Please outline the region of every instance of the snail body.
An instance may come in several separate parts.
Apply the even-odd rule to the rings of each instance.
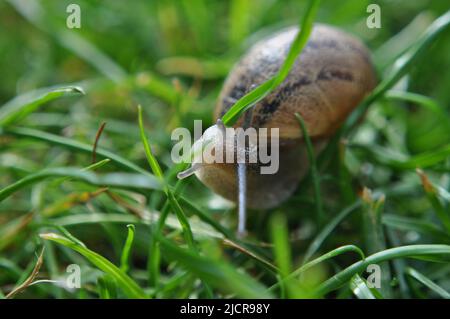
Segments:
[[[295,190],[300,180],[308,170],[307,153],[298,120],[294,113],[299,113],[303,119],[317,155],[326,145],[327,141],[342,124],[350,113],[375,86],[376,78],[368,49],[356,38],[336,28],[318,23],[313,29],[307,44],[296,60],[287,78],[272,92],[253,107],[247,126],[255,128],[279,128],[279,170],[274,174],[265,175],[260,173],[261,163],[247,164],[246,176],[247,180],[246,192],[247,206],[251,208],[264,209],[275,207],[288,198]],[[235,102],[255,87],[276,75],[289,52],[290,46],[298,31],[297,27],[291,27],[256,43],[249,51],[235,66],[226,80],[218,99],[214,114],[216,120],[221,118]],[[198,179],[218,194],[235,202],[238,197],[237,164],[229,163],[202,164],[195,172]],[[207,130],[209,138],[215,143],[221,128],[216,124]],[[233,127],[240,127],[245,124],[242,116]],[[258,148],[248,148],[246,153],[254,151]]]

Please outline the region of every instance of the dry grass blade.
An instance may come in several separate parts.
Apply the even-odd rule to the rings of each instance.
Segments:
[[[92,154],[92,163],[96,163],[96,151],[98,143],[99,140],[104,129],[106,125],[106,122],[103,122],[99,128],[96,134],[96,135],[93,147]]]
[[[278,272],[278,268],[274,265],[268,261],[261,257],[235,242],[228,239],[224,239],[223,242],[226,245],[232,247],[245,254],[259,262],[270,269],[271,271]]]
[[[30,275],[24,282],[14,289],[8,294],[6,296],[7,299],[12,299],[16,294],[20,293],[30,286],[33,282],[35,278],[36,278],[43,263],[43,258],[44,250],[46,249],[43,248],[33,269]]]

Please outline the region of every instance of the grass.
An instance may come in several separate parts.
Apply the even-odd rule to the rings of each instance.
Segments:
[[[4,54],[1,63],[4,76],[0,80],[0,223],[0,298],[305,298],[448,298],[450,290],[450,175],[449,76],[445,71],[450,64],[450,11],[440,1],[428,1],[404,7],[401,15],[396,4],[382,1],[382,29],[366,29],[364,1],[350,0],[343,8],[335,1],[166,1],[138,2],[132,7],[120,2],[98,5],[86,0],[79,0],[84,16],[81,30],[66,29],[63,17],[69,1],[53,2],[36,1],[36,10],[29,10],[19,1],[11,0],[0,4],[0,49]],[[305,44],[315,21],[333,24],[361,37],[376,55],[376,67],[381,79],[375,90],[364,100],[318,158],[308,147],[311,170],[289,201],[271,211],[249,211],[249,236],[241,240],[235,236],[237,213],[235,207],[219,199],[194,178],[178,181],[175,175],[183,168],[170,162],[171,130],[176,127],[192,128],[194,118],[212,124],[212,110],[226,74],[251,43],[289,24],[302,27],[279,73],[237,101],[222,120],[228,125],[282,82]],[[68,277],[67,267],[74,263],[81,267],[81,288],[72,290],[55,283]],[[382,289],[370,288],[367,269],[370,264],[379,264],[382,270]],[[297,117],[307,145],[311,144],[302,117]],[[14,34],[6,32],[7,27],[18,31]]]

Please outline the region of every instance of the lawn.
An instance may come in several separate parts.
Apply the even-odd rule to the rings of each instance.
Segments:
[[[448,3],[439,0],[379,1],[381,28],[367,27],[369,0],[328,1],[269,0],[67,1],[31,1],[9,0],[0,2],[0,290],[0,299],[7,298],[370,298],[450,298],[450,13]],[[204,129],[214,124],[213,111],[224,81],[234,64],[257,41],[285,27],[295,25],[303,26],[289,56],[294,59],[305,45],[313,22],[335,25],[362,40],[370,50],[378,78],[377,87],[359,105],[318,156],[311,156],[311,168],[292,197],[273,210],[248,210],[247,236],[237,236],[238,214],[237,205],[217,196],[194,177],[179,180],[176,175],[187,166],[173,163],[171,132],[180,126],[194,131],[194,120],[202,120]],[[233,122],[284,79],[283,72],[236,103],[225,117],[225,125]],[[68,5],[79,4],[81,28],[68,28]],[[289,57],[283,67],[286,75],[290,70]]]

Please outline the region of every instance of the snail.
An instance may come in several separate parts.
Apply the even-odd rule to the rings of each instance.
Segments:
[[[279,144],[279,170],[274,174],[261,174],[259,169],[262,165],[260,162],[242,165],[235,163],[198,163],[194,161],[191,168],[179,175],[180,178],[194,173],[201,182],[218,194],[230,200],[239,202],[239,232],[245,231],[245,207],[257,209],[269,209],[279,205],[292,195],[301,179],[308,170],[307,150],[302,135],[302,131],[295,113],[301,114],[313,145],[314,152],[318,154],[322,151],[330,137],[334,134],[352,111],[375,86],[376,78],[369,51],[360,40],[332,26],[316,24],[303,51],[297,58],[286,79],[268,95],[237,121],[234,127],[270,128],[278,128]],[[298,31],[298,27],[290,27],[254,44],[249,51],[234,67],[225,81],[214,112],[214,118],[219,122],[206,130],[203,136],[194,144],[194,148],[207,140],[220,149],[230,142],[217,142],[225,129],[220,119],[236,101],[254,88],[275,75],[283,63]],[[248,157],[258,150],[258,146],[246,145],[245,152]]]

